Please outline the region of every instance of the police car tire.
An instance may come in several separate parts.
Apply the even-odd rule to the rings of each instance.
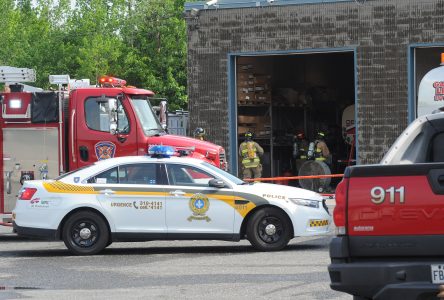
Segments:
[[[109,231],[106,223],[101,216],[93,212],[87,211],[79,211],[70,216],[63,226],[63,240],[66,246],[73,254],[80,255],[93,255],[98,253],[109,245]],[[80,239],[79,234],[81,228],[86,228],[91,234],[91,239]],[[82,241],[86,244],[81,245]]]
[[[255,249],[262,251],[277,251],[282,249],[287,246],[288,243],[291,238],[291,223],[286,214],[278,208],[266,207],[255,212],[248,222],[246,231],[247,235],[247,238]],[[266,234],[265,229],[268,225],[272,225],[270,229],[276,229],[276,233],[271,235]]]

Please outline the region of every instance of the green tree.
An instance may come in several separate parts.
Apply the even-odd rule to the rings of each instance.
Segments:
[[[68,74],[73,78],[90,78],[94,84],[96,78],[101,75],[112,75],[126,79],[129,84],[153,90],[158,96],[168,98],[172,109],[185,108],[187,103],[186,86],[186,31],[185,22],[182,16],[184,0],[76,0],[73,7],[70,0],[0,0],[0,37],[3,42],[0,52],[0,65],[33,68],[37,71],[37,85],[43,87],[48,86],[48,74]]]
[[[185,108],[187,102],[186,87],[186,28],[185,22],[182,16],[184,1],[180,0],[141,0],[134,4],[129,11],[129,21],[123,29],[125,41],[127,46],[132,47],[125,60],[127,63],[131,63],[136,69],[139,74],[136,76],[144,87],[151,89],[159,96],[169,98],[171,109]],[[130,72],[128,78],[133,77],[137,74],[130,68],[126,71]],[[139,62],[134,60],[135,55],[139,57]]]

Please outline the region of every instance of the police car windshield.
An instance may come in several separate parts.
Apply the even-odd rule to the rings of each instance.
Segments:
[[[150,103],[148,96],[144,95],[130,95],[131,102],[142,127],[145,135],[148,136],[163,134],[164,132],[159,121],[154,112]]]
[[[231,174],[222,170],[223,169],[218,168],[213,165],[206,162],[203,162],[201,163],[215,172],[223,176],[228,179],[232,182],[238,185],[244,184],[245,182]]]
[[[77,169],[70,171],[66,173],[64,173],[59,176],[53,179],[56,180],[60,180],[74,173],[87,168],[91,167],[96,164],[94,163],[93,165],[89,165],[81,167]]]

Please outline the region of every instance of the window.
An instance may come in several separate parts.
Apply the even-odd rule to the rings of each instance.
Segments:
[[[119,182],[118,179],[118,168],[116,167],[101,173],[87,180],[88,183],[109,184],[114,184]]]
[[[208,182],[215,177],[202,170],[191,166],[175,164],[167,164],[167,172],[170,184],[171,185],[176,185],[197,186],[208,186]]]
[[[444,133],[440,133],[434,136],[432,143],[432,162],[444,162]]]
[[[115,98],[97,97],[93,97],[87,99],[85,103],[85,117],[88,128],[99,131],[106,132],[110,132],[110,123],[111,109],[109,105],[109,99],[113,99]],[[118,119],[117,121],[118,127],[117,129],[119,133],[129,133],[129,125],[127,116],[125,111],[120,100],[116,100],[118,104],[117,108],[118,114],[117,113]]]
[[[89,179],[88,183],[108,184],[113,184],[117,183],[122,184],[138,184],[153,185],[158,184],[156,166],[156,164],[142,163],[144,164],[136,164],[124,165],[117,167],[111,169],[101,173]]]

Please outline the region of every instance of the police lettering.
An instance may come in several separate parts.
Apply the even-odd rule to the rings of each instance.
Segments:
[[[132,207],[132,203],[124,203],[118,202],[120,203],[111,203],[111,207]]]
[[[266,194],[261,195],[266,198],[270,198],[281,199],[285,199],[285,196],[279,195],[274,195]]]

